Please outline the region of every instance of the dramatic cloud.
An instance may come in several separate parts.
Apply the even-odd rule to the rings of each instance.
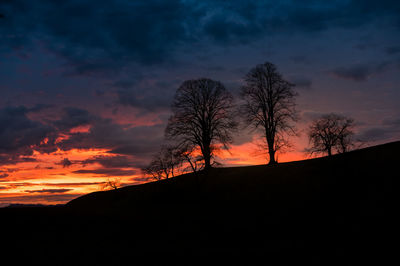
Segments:
[[[357,136],[360,140],[370,142],[377,141],[381,142],[398,140],[400,137],[400,119],[385,119],[379,127],[368,128],[360,132],[358,136]]]
[[[72,182],[68,183],[39,183],[39,185],[48,186],[62,186],[60,187],[71,186],[77,187],[81,186],[96,185],[102,184],[102,182]]]
[[[311,79],[304,77],[294,76],[296,77],[292,77],[289,79],[291,83],[292,83],[296,85],[296,88],[303,89],[311,89],[312,82]]]
[[[165,2],[156,0],[141,2],[121,1],[113,3],[104,3],[96,1],[76,0],[60,3],[44,0],[34,3],[16,0],[5,3],[3,7],[7,19],[4,19],[3,30],[13,32],[13,37],[7,39],[9,46],[18,47],[28,44],[40,36],[46,48],[67,59],[75,74],[88,74],[110,72],[120,69],[126,62],[135,61],[145,64],[150,64],[165,61],[178,43],[187,38],[185,27],[186,16],[189,15],[181,1],[171,1]]]
[[[33,160],[30,158],[21,156],[28,156],[32,155],[34,150],[46,145],[42,142],[49,136],[52,131],[51,127],[42,123],[30,120],[27,115],[30,110],[22,105],[18,107],[7,107],[0,109],[0,158],[3,157],[1,162],[8,161],[20,161]]]
[[[385,52],[389,55],[394,55],[400,53],[400,46],[390,46],[385,48]]]
[[[147,181],[139,175],[139,169],[146,165],[164,141],[164,130],[170,114],[170,107],[175,91],[184,80],[203,77],[220,80],[236,97],[243,83],[243,76],[256,64],[271,60],[289,81],[296,84],[299,91],[298,109],[303,115],[298,124],[300,130],[315,117],[323,113],[336,112],[349,114],[357,120],[365,122],[358,137],[372,141],[394,140],[400,131],[397,125],[399,89],[398,83],[400,30],[400,5],[398,1],[387,0],[287,1],[195,0],[101,1],[87,0],[53,1],[0,0],[0,172],[3,194],[8,192],[7,202],[62,202],[97,189],[109,177],[121,176],[123,184]],[[263,158],[254,160],[255,132],[243,129],[234,139],[231,155],[221,156],[227,164],[243,164],[262,163]],[[281,161],[302,158],[299,154],[306,144],[306,134],[293,139],[294,151],[280,157]],[[74,189],[66,192],[42,192],[42,189]],[[356,82],[340,82],[339,78]]]
[[[70,191],[73,189],[43,189],[39,190],[27,190],[24,192],[31,193],[49,193],[53,194],[60,193],[65,193]]]
[[[400,129],[400,118],[397,118],[393,119],[387,119],[383,120],[383,125],[388,126],[399,127]]]
[[[46,124],[30,119],[27,115],[29,111],[28,107],[21,106],[19,107],[7,107],[0,110],[0,164],[15,164],[23,162],[35,162],[36,158],[32,157],[34,150],[43,153],[52,153],[60,149],[64,151],[68,151],[74,149],[104,149],[108,150],[113,154],[133,155],[142,160],[134,160],[125,156],[113,157],[97,157],[83,163],[85,164],[97,162],[106,167],[115,166],[122,167],[143,166],[143,160],[159,148],[163,139],[164,125],[158,124],[151,126],[138,126],[134,127],[115,123],[110,119],[105,119],[95,115],[90,114],[87,110],[76,108],[64,108],[61,113],[61,117],[56,120],[48,120]],[[74,162],[65,157],[59,164],[65,167],[71,166]],[[73,129],[87,124],[87,129],[83,131],[74,131]]]
[[[102,119],[98,117],[91,122],[91,129],[87,132],[83,132],[71,133],[68,139],[60,141],[57,145],[63,150],[67,151],[73,149],[91,149],[95,148],[100,149],[108,149],[112,153],[118,154],[135,155],[139,157],[143,156],[147,156],[157,150],[162,143],[164,130],[164,125],[160,124],[152,126],[141,126],[126,128],[122,125],[114,123],[111,119]]]
[[[65,132],[67,132],[72,129],[79,126],[88,125],[92,122],[91,121],[95,119],[94,116],[91,116],[88,111],[83,109],[71,107],[67,107],[63,109],[63,114],[62,112],[61,118],[53,123],[56,128],[60,131]]]
[[[382,73],[383,71],[387,70],[391,63],[387,62],[382,62],[382,63],[371,65],[364,64],[356,65],[348,67],[340,67],[333,70],[332,73],[335,76],[339,78],[347,79],[357,81],[364,81],[376,74]]]
[[[14,164],[22,162],[33,162],[37,160],[31,157],[34,151],[42,153],[51,153],[57,150],[56,141],[60,134],[65,132],[76,126],[88,123],[89,120],[87,111],[74,108],[66,108],[65,113],[59,120],[43,122],[34,120],[29,117],[29,113],[34,113],[49,108],[49,105],[37,105],[31,108],[23,106],[13,107],[7,107],[0,109],[0,164]]]
[[[80,163],[84,165],[89,164],[93,164],[97,163],[104,167],[105,168],[116,168],[137,167],[138,165],[138,160],[131,156],[112,156],[98,155],[100,156],[95,156],[91,158],[81,161]]]
[[[71,166],[72,164],[72,163],[68,158],[64,158],[59,164],[63,166],[64,168],[67,167]]]
[[[17,196],[10,196],[6,198],[2,198],[2,201],[0,206],[6,206],[10,204],[19,203],[24,203],[33,204],[40,203],[53,204],[57,204],[64,203],[75,198],[76,198],[82,194],[70,194],[64,193],[66,194],[44,193],[26,193],[29,195]]]
[[[85,174],[93,174],[107,177],[112,176],[131,176],[140,173],[136,170],[127,170],[116,168],[109,168],[103,169],[105,168],[102,168],[98,169],[84,169],[75,171],[72,173]]]
[[[4,178],[9,176],[7,173],[1,172],[0,173],[0,178]]]
[[[370,128],[360,133],[358,137],[360,139],[363,141],[375,141],[382,140],[387,138],[388,129],[384,128]]]
[[[9,154],[0,154],[0,165],[14,165],[20,163],[30,162],[34,162],[38,161],[34,158],[28,157],[20,157],[20,155],[11,153],[7,153]]]
[[[152,84],[147,84],[144,82],[140,83],[130,86],[122,87],[123,84],[120,84],[120,86],[116,91],[119,103],[125,106],[130,106],[144,110],[148,112],[150,111],[153,112],[163,110],[168,110],[170,106],[172,99],[176,89],[180,84],[172,82],[171,83],[159,81]]]
[[[397,18],[399,7],[396,1],[383,0],[378,3],[373,1],[337,1],[330,3],[301,3],[297,1],[200,1],[180,1],[176,0],[166,1],[151,0],[145,1],[133,1],[102,2],[91,0],[73,0],[61,3],[47,0],[31,1],[14,0],[4,2],[0,8],[4,16],[1,20],[0,29],[2,36],[2,49],[9,48],[20,49],[31,45],[38,40],[50,51],[67,60],[73,74],[91,75],[96,74],[104,75],[117,73],[125,66],[134,62],[146,65],[150,65],[174,61],[174,56],[178,48],[187,47],[197,43],[211,41],[225,46],[247,43],[270,35],[285,32],[310,32],[321,31],[331,28],[352,28],[371,22],[383,15],[398,24]]]
[[[370,67],[363,65],[358,65],[360,66],[345,67],[341,67],[336,69],[332,71],[334,75],[340,78],[353,80],[356,81],[363,81],[367,79],[371,74],[372,72]]]

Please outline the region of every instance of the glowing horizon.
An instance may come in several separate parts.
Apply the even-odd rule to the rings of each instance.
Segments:
[[[4,206],[11,204],[64,204],[72,199],[88,193],[101,190],[101,185],[110,178],[120,178],[122,186],[139,184],[154,181],[154,179],[145,180],[139,168],[119,168],[119,170],[136,171],[135,174],[124,173],[123,177],[111,174],[101,173],[101,171],[97,174],[90,172],[102,169],[100,163],[94,163],[86,165],[82,162],[96,156],[117,157],[118,155],[110,155],[107,150],[96,149],[86,150],[73,149],[69,151],[62,151],[58,150],[51,154],[42,154],[35,152],[33,156],[36,160],[35,162],[26,162],[1,166],[8,173],[8,177],[2,179],[0,194],[0,204]],[[255,144],[250,143],[239,145],[233,145],[229,151],[221,151],[217,160],[222,162],[224,167],[266,164],[267,162],[266,155],[255,149]],[[284,153],[279,161],[285,162],[304,159],[305,157],[298,153]],[[71,164],[69,165],[61,164],[66,157]]]
[[[238,105],[243,98],[240,93],[247,73],[258,64],[273,63],[284,80],[295,85],[298,135],[289,138],[293,146],[284,153],[277,153],[277,161],[282,162],[306,159],[307,155],[303,152],[308,145],[307,128],[313,120],[326,114],[334,113],[355,119],[355,138],[368,146],[400,139],[400,40],[397,4],[392,1],[380,3],[379,7],[360,1],[337,1],[318,4],[295,1],[278,1],[272,5],[264,1],[144,1],[138,5],[122,0],[111,5],[99,1],[87,0],[84,4],[73,1],[61,6],[39,1],[1,1],[0,10],[0,206],[12,203],[64,203],[77,196],[100,189],[102,182],[111,177],[121,178],[122,186],[146,182],[140,171],[165,142],[164,131],[169,119],[175,93],[184,81],[205,78],[221,82],[232,95]],[[229,152],[221,151],[216,160],[226,166],[267,164],[267,155],[260,151],[258,134],[241,124]]]

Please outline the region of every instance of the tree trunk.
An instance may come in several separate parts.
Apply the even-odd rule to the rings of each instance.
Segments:
[[[208,146],[204,147],[203,154],[205,165],[204,169],[207,170],[211,168],[211,153],[210,148],[211,147]]]
[[[211,160],[210,155],[205,155],[204,159],[205,163],[205,170],[207,170],[211,168],[211,164],[210,162]]]
[[[271,164],[275,164],[277,163],[275,159],[274,141],[274,140],[267,137],[268,150],[269,156],[269,163],[267,164],[273,165]]]
[[[330,156],[332,155],[331,147],[329,147],[327,148],[328,156]]]
[[[273,148],[269,147],[269,164],[275,164],[277,163],[275,159],[275,150]]]

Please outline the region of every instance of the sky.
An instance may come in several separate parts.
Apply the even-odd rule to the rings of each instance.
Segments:
[[[292,148],[278,154],[278,161],[283,162],[310,158],[304,151],[308,144],[306,130],[311,121],[321,115],[333,112],[351,117],[356,121],[355,136],[367,146],[400,140],[400,2],[385,0],[378,1],[364,0],[302,1],[181,0],[111,1],[79,0],[60,1],[44,0],[0,0],[0,206],[16,203],[62,204],[83,194],[98,190],[107,178],[119,178],[123,186],[147,182],[140,170],[160,148],[164,140],[164,129],[171,113],[170,108],[175,91],[184,80],[205,77],[221,81],[230,92],[238,98],[244,75],[254,66],[268,61],[274,63],[285,79],[295,84],[298,95],[296,101],[300,119],[297,123],[298,136],[291,137]],[[260,147],[261,141],[258,132],[242,127],[235,136],[230,152],[221,152],[218,159],[224,166],[264,164],[267,157]]]

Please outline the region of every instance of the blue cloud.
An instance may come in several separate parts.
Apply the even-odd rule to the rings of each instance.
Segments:
[[[349,28],[367,24],[384,15],[394,26],[400,26],[398,15],[400,8],[398,1],[383,0],[378,2],[357,0],[328,2],[314,1],[301,2],[295,1],[182,1],[175,0],[167,1],[154,0],[140,1],[121,1],[107,2],[91,0],[52,1],[48,0],[26,1],[14,0],[3,2],[0,6],[0,13],[5,15],[0,21],[0,52],[23,47],[25,49],[38,41],[48,49],[66,60],[72,70],[69,74],[89,75],[117,73],[127,65],[133,63],[145,65],[163,64],[174,61],[178,48],[188,47],[201,41],[210,42],[226,46],[250,42],[273,34],[320,31],[335,27]]]

